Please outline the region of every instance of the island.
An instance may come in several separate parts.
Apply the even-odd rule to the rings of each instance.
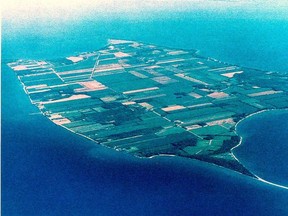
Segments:
[[[237,147],[241,141],[235,130],[237,123],[250,115],[266,110],[288,108],[288,78],[287,74],[270,71],[264,71],[230,64],[211,58],[200,56],[196,50],[187,50],[163,47],[139,42],[113,39],[108,41],[108,45],[97,51],[81,53],[64,58],[45,60],[18,60],[7,64],[16,73],[32,103],[36,105],[44,115],[56,124],[63,127],[72,132],[92,140],[96,143],[120,151],[124,151],[139,157],[151,157],[165,155],[170,155],[200,160],[230,169],[255,178],[259,178],[242,165],[233,154],[233,148]]]

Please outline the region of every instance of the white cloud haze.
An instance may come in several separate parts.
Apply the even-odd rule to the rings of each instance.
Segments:
[[[256,13],[260,11],[266,11],[272,13],[280,13],[284,11],[288,12],[288,1],[286,0],[281,1],[279,0],[272,1],[248,0],[182,0],[142,0],[144,1],[136,0],[90,0],[14,0],[8,0],[2,3],[2,17],[10,19],[26,19],[45,18],[68,19],[75,18],[78,16],[85,16],[88,14],[94,13],[95,15],[99,14],[109,16],[115,13],[125,13],[138,14],[150,12],[159,12],[168,10],[177,12],[184,11],[227,11],[241,11],[253,13]]]

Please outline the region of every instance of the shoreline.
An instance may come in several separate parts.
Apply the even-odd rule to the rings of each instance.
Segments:
[[[129,152],[122,150],[112,148],[108,146],[106,146],[100,143],[97,143],[92,139],[91,138],[73,131],[65,126],[56,124],[52,121],[40,110],[43,116],[47,118],[49,120],[54,124],[63,128],[66,129],[74,134],[79,135],[82,137],[87,139],[98,145],[100,145],[106,148],[112,149],[117,151],[120,152],[128,154],[140,159],[152,159],[158,157],[179,157],[178,155],[168,154],[162,154],[154,155],[147,157],[143,157],[138,155],[130,154]],[[207,164],[216,166],[216,167],[231,171],[238,174],[249,177],[256,180],[267,184],[276,187],[288,190],[288,186],[283,185],[271,182],[264,179],[258,176],[253,172],[249,170],[255,177],[249,176],[231,169],[218,165],[217,164],[204,161],[193,158],[188,158],[186,159],[191,159],[196,161],[203,162]],[[260,114],[265,112],[281,110],[288,111],[288,107],[283,109],[269,109],[263,110],[253,113],[238,121],[235,126],[235,132],[240,138],[240,142],[234,147],[230,150],[231,154],[234,158],[236,160],[245,167],[241,162],[235,155],[232,151],[241,145],[243,140],[243,137],[238,134],[237,131],[237,126],[243,121],[255,115]]]
[[[238,134],[237,130],[237,126],[243,121],[249,118],[262,113],[273,111],[288,111],[288,108],[285,108],[281,109],[267,109],[256,112],[249,115],[238,121],[235,126],[235,130],[234,130],[237,136],[240,137],[240,140],[238,144],[232,148],[231,149],[231,154],[234,158],[236,160],[244,166],[236,156],[233,152],[233,151],[241,145],[243,141],[243,137],[242,136]],[[288,190],[288,186],[283,185],[271,182],[264,179],[255,174],[253,171],[249,170],[255,177],[257,180],[270,185],[284,189]]]
[[[91,138],[79,133],[75,132],[68,128],[63,125],[57,124],[50,120],[46,114],[42,111],[40,106],[33,102],[32,101],[26,89],[24,84],[21,80],[19,76],[17,76],[17,78],[20,82],[25,93],[28,97],[31,103],[32,104],[38,108],[43,116],[45,117],[50,121],[57,126],[59,126],[73,133],[89,140],[96,144],[100,145],[107,148],[115,150],[119,152],[121,151],[126,153],[129,154],[129,152],[123,150],[117,149],[115,149],[97,142]],[[235,155],[232,151],[241,145],[243,141],[243,137],[238,134],[237,131],[237,126],[243,121],[253,116],[264,112],[282,110],[288,110],[288,108],[284,108],[282,109],[267,109],[256,112],[248,115],[242,119],[241,119],[235,124],[235,128],[234,131],[239,138],[240,136],[240,140],[237,145],[230,149],[230,152],[233,158],[239,163],[243,166],[245,167]],[[286,186],[274,183],[261,178],[258,176],[253,172],[248,169],[247,170],[255,177],[249,176],[252,178],[267,184],[284,189],[288,190],[288,186]],[[130,154],[131,155],[137,158],[144,159],[152,159],[156,157],[165,157],[163,156],[170,157],[176,157],[179,155],[166,154],[162,154],[154,155],[147,157],[143,157],[138,155]],[[197,158],[190,158],[188,159],[193,159],[198,161],[205,162],[205,163],[229,170],[242,175],[246,176],[248,176],[244,174],[235,170],[229,169],[223,166],[221,166],[217,164],[204,161],[196,159]]]
[[[43,112],[41,108],[41,104],[32,101],[26,88],[23,82],[21,81],[20,76],[16,76],[20,82],[25,93],[28,97],[32,105],[33,104],[34,105],[40,110],[41,114],[58,126],[60,126],[75,134],[79,135],[85,138],[86,138],[96,144],[100,144],[100,145],[117,151],[121,151],[127,153],[131,155],[131,153],[130,153],[124,149],[119,149],[113,148],[97,142],[91,138],[89,137],[74,131],[63,125],[55,123],[50,119],[49,118],[47,113]],[[239,160],[233,152],[233,150],[234,150],[241,145],[243,141],[243,137],[238,134],[237,131],[237,126],[243,121],[257,114],[258,114],[269,111],[282,110],[288,110],[288,108],[279,109],[275,108],[276,109],[266,109],[250,114],[243,118],[238,121],[235,125],[234,131],[235,133],[240,139],[239,143],[235,146],[230,149],[227,153],[230,153],[235,160],[244,167],[245,167]],[[288,189],[288,187],[270,182],[263,179],[259,177],[255,174],[249,170],[247,169],[252,175],[249,177],[252,177],[258,180],[268,184],[286,189]],[[171,154],[158,154],[146,157],[144,154],[144,156],[140,155],[136,155],[132,153],[133,156],[139,158],[152,158],[162,156],[160,157],[167,156],[171,157],[180,156],[176,154],[175,155]],[[245,174],[238,171],[236,169],[234,170],[225,166],[219,165],[216,163],[200,160],[196,158],[191,158],[189,159],[193,159],[215,165],[218,167],[222,167],[240,174],[245,175]],[[208,57],[204,57],[199,55],[198,57],[204,58],[208,58],[212,60],[218,62],[222,62],[218,60],[213,58]],[[197,55],[201,51],[199,50],[193,50],[195,55]],[[230,64],[224,62],[224,64]]]
[[[78,135],[91,141],[95,144],[100,145],[106,148],[120,152],[125,153],[134,157],[141,159],[152,159],[158,157],[179,157],[178,155],[168,154],[162,154],[154,155],[147,157],[143,157],[138,155],[130,154],[129,152],[122,150],[112,148],[108,146],[106,146],[100,143],[96,143],[93,139],[84,135],[73,131],[65,126],[56,124],[52,121],[40,110],[41,114],[49,120],[54,124],[63,128],[66,129],[74,134]],[[249,170],[255,177],[249,176],[231,169],[229,169],[223,166],[217,165],[217,164],[204,161],[193,158],[188,158],[184,157],[182,158],[190,159],[196,161],[203,162],[208,165],[212,165],[222,169],[224,169],[240,175],[248,177],[275,187],[288,190],[288,186],[282,185],[268,181],[256,175],[256,174]],[[237,125],[241,122],[245,120],[245,119],[264,112],[281,110],[285,110],[288,111],[288,107],[283,109],[271,109],[259,111],[255,113],[253,113],[247,116],[236,123],[235,128],[235,133],[240,137],[240,141],[239,144],[234,147],[230,150],[231,154],[234,158],[236,160],[245,167],[235,155],[233,152],[234,149],[238,147],[242,144],[243,137],[239,135],[238,134],[236,128]]]

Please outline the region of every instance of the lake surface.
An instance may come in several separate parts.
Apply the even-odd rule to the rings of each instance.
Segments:
[[[5,66],[5,62],[13,59],[26,58],[46,59],[74,54],[78,52],[95,50],[105,45],[108,38],[116,38],[141,41],[154,44],[174,47],[200,50],[201,54],[237,64],[268,70],[288,71],[287,45],[288,21],[280,20],[217,19],[204,17],[190,18],[189,14],[184,14],[173,19],[155,18],[148,20],[101,20],[92,18],[88,21],[78,20],[68,24],[53,22],[32,22],[17,26],[3,20],[2,49],[2,216],[64,215],[187,215],[288,215],[288,191],[255,180],[231,171],[202,162],[174,157],[167,157],[148,159],[140,159],[129,155],[96,145],[90,141],[69,132],[55,125],[46,118],[30,103],[14,73]],[[261,117],[252,117],[239,125],[239,133],[244,135],[244,144],[234,151],[243,163],[261,177],[287,185],[287,165],[287,150],[287,131],[288,115],[281,112],[277,114],[268,112]],[[281,141],[286,138],[286,143]]]

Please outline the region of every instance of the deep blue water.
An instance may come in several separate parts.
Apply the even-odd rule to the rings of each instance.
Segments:
[[[246,119],[239,124],[236,131],[243,137],[243,144],[235,150],[236,155],[242,160],[246,167],[253,171],[257,175],[269,181],[283,185],[288,186],[288,166],[285,165],[288,157],[288,110],[279,110],[275,111],[269,111],[258,114]]]
[[[225,61],[264,69],[284,71],[288,68],[287,50],[288,20],[269,20],[219,19],[200,17],[191,19],[187,13],[169,20],[155,17],[151,20],[100,20],[94,19],[75,21],[70,24],[51,22],[34,22],[15,25],[3,20],[2,35],[2,204],[2,216],[49,215],[183,215],[288,215],[288,191],[274,187],[216,166],[192,160],[168,157],[149,159],[140,159],[96,145],[55,125],[43,116],[39,112],[30,102],[13,72],[5,66],[5,59],[32,58],[42,59],[69,55],[76,52],[95,50],[105,45],[107,38],[122,38],[175,47],[201,50],[202,54],[217,58]],[[237,151],[237,155],[249,166],[271,180],[281,182],[288,181],[282,172],[288,169],[283,166],[288,157],[278,149],[287,149],[287,142],[277,142],[278,148],[271,148],[271,143],[260,141],[249,145],[249,136],[259,137],[256,130],[244,133],[256,125],[251,118],[241,132],[247,140]],[[264,117],[262,132],[267,140],[274,140],[275,133],[269,133],[273,128],[277,128],[277,137],[287,133],[287,127],[282,127],[288,119],[286,114],[280,116],[267,114],[266,120],[272,116],[273,120],[269,120],[270,127],[266,127]],[[277,159],[270,157],[275,154],[267,154],[268,150],[277,152]],[[269,160],[269,166],[260,166],[259,163]],[[259,151],[265,149],[261,154],[252,154],[255,150]],[[278,121],[283,122],[277,127]],[[258,123],[263,120],[256,119]],[[275,171],[273,169],[283,167]]]

